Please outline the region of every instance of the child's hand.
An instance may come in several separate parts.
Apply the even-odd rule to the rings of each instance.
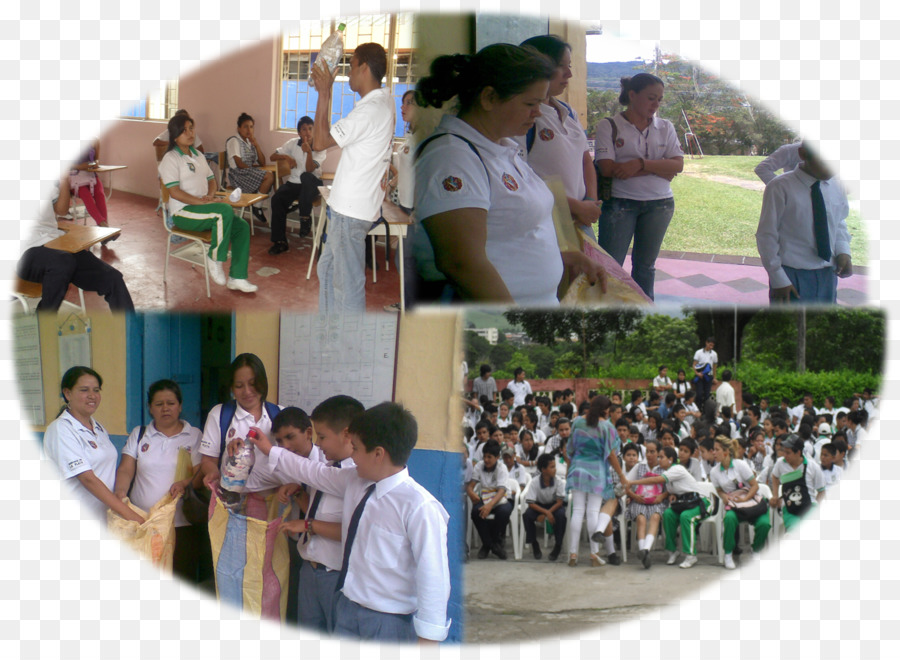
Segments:
[[[208,488],[211,491],[215,492],[216,488],[216,485],[220,478],[220,474],[218,470],[209,473],[204,477],[203,482],[204,486]]]
[[[263,433],[260,429],[253,427],[257,434],[255,438],[251,436],[247,437],[247,441],[256,446],[264,454],[268,456],[273,446],[267,435]]]
[[[235,438],[228,443],[226,447],[227,456],[231,457],[232,456],[243,448],[243,440],[239,438]]]
[[[288,503],[293,495],[300,489],[300,484],[285,484],[278,489],[277,494],[279,501],[284,504]]]
[[[491,509],[492,507],[488,504],[486,504],[480,509],[479,514],[481,518],[485,519],[491,513]]]
[[[307,521],[304,519],[299,519],[283,522],[279,527],[279,531],[288,534],[304,534],[307,530]]]

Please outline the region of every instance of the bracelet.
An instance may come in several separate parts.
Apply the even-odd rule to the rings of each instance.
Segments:
[[[645,169],[645,162],[643,158],[639,158],[640,164],[641,162],[641,167],[639,171],[644,171]]]
[[[312,524],[314,521],[314,519],[308,519],[306,525],[306,529],[307,533],[311,536],[315,535]]]

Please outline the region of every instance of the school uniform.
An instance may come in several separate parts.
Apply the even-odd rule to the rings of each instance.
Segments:
[[[331,126],[330,133],[342,151],[327,205],[328,216],[327,237],[316,269],[320,282],[319,313],[365,313],[365,239],[374,221],[378,219],[385,194],[386,179],[391,156],[392,140],[395,122],[395,106],[389,91],[382,87],[369,92],[356,103],[352,111]]]
[[[845,220],[849,213],[847,198],[836,178],[821,182],[799,167],[771,181],[765,189],[756,237],[758,250],[764,267],[768,273],[770,289],[781,288],[792,285],[798,290],[799,301],[829,303],[836,302],[837,276],[834,270],[836,255],[850,254],[850,237]],[[819,189],[825,210],[827,228],[822,255],[816,239],[812,196]]]
[[[782,512],[786,531],[794,527],[802,516],[806,515],[817,504],[816,499],[817,494],[826,488],[825,479],[821,467],[815,462],[803,457],[801,465],[795,469],[783,458],[779,459],[775,464],[772,470],[771,477],[779,479],[782,491]]]
[[[749,482],[755,478],[752,468],[744,461],[739,459],[733,459],[727,469],[720,463],[710,471],[709,477],[714,486],[726,493],[732,492],[743,485],[749,488]],[[739,521],[733,509],[725,511],[723,524],[724,532],[724,550],[726,554],[731,554],[736,544],[735,534]],[[758,552],[762,549],[771,526],[768,509],[753,522],[754,528],[753,550]]]
[[[480,484],[480,495],[481,501],[473,505],[471,515],[475,527],[482,542],[482,547],[492,548],[495,544],[500,544],[506,527],[509,522],[513,507],[513,503],[509,501],[507,487],[509,479],[509,471],[499,458],[496,467],[491,471],[486,471],[482,460],[474,468],[471,480]],[[501,489],[504,494],[491,510],[492,520],[481,518],[480,511],[484,504],[490,502]]]
[[[258,166],[259,158],[256,148],[249,140],[245,139],[238,134],[230,137],[226,140],[226,154],[229,184],[234,188],[241,188],[244,193],[254,193],[258,191],[266,175],[267,171]],[[239,168],[236,163],[235,158],[240,158],[243,164],[248,167]]]
[[[735,400],[734,387],[727,381],[722,381],[716,390],[715,394],[717,407],[717,411],[727,407],[734,411]]]
[[[44,247],[47,243],[63,235],[63,230],[59,229],[54,205],[59,198],[59,182],[56,182],[51,204],[44,205],[30,236],[23,246],[24,250],[17,266],[17,275],[24,280],[42,283],[42,297],[37,307],[38,311],[57,310],[64,299],[70,283],[86,291],[94,291],[104,297],[112,310],[133,311],[134,306],[121,272],[104,262],[87,249],[74,253]]]
[[[546,486],[539,472],[538,476],[534,477],[525,493],[525,501],[529,504],[534,503],[546,509],[550,509],[559,499],[564,504],[553,511],[554,520],[553,529],[556,546],[561,546],[563,542],[567,525],[566,510],[566,503],[565,480],[558,477],[552,477]],[[533,543],[536,539],[536,521],[540,513],[529,506],[523,514],[523,522],[525,530],[527,543]]]
[[[506,387],[514,394],[513,408],[524,405],[526,396],[533,393],[530,385],[531,384],[524,380],[520,382],[514,380],[509,382]]]
[[[231,278],[246,280],[248,271],[250,230],[248,223],[235,215],[232,206],[226,202],[194,205],[189,205],[170,196],[168,204],[169,215],[176,227],[192,231],[211,231],[211,236],[208,257],[214,261],[223,262],[227,260],[230,249],[232,257],[229,272]],[[177,186],[184,192],[197,197],[208,195],[209,183],[214,177],[205,157],[191,146],[186,153],[177,146],[165,154],[158,166],[158,174],[165,187],[170,189]]]
[[[563,273],[563,264],[552,219],[553,195],[532,168],[519,156],[517,143],[506,137],[496,144],[461,119],[448,114],[442,117],[435,134],[451,133],[436,138],[421,150],[416,166],[416,215],[423,219],[458,209],[475,208],[487,211],[485,253],[517,304],[533,306],[558,306],[557,288]],[[462,136],[476,147],[477,155],[466,142],[453,135]]]
[[[525,467],[515,463],[512,468],[508,468],[509,473],[509,477],[517,482],[522,489],[528,481],[528,473]]]
[[[286,214],[292,203],[299,202],[298,212],[301,217],[310,218],[313,204],[319,195],[318,187],[322,185],[322,164],[326,157],[326,150],[313,151],[311,155],[314,166],[313,170],[307,172],[307,153],[301,148],[302,138],[292,138],[276,149],[277,154],[286,155],[294,159],[296,166],[292,168],[287,179],[273,194],[271,202],[272,215],[271,220],[271,239],[273,243],[286,242]]]
[[[105,524],[107,507],[89,491],[76,477],[83,472],[91,471],[112,492],[114,488],[118,454],[105,429],[100,423],[93,419],[91,430],[85,427],[66,410],[48,425],[44,433],[43,447],[46,457],[58,467],[61,477],[89,510]]]
[[[330,633],[334,630],[334,609],[336,597],[336,588],[342,564],[343,554],[342,541],[328,539],[320,535],[304,533],[300,535],[297,545],[298,553],[304,561],[300,571],[298,587],[298,619],[300,624]],[[326,522],[342,522],[344,498],[307,486],[310,504],[305,519]],[[344,469],[356,468],[351,457],[328,463],[320,449],[315,445],[308,458],[312,461]]]
[[[693,357],[693,368],[703,374],[707,365],[709,368],[710,379],[703,376],[695,377],[694,382],[697,393],[696,399],[698,406],[703,404],[710,395],[712,376],[715,371],[715,366],[718,362],[718,357],[715,350],[708,351],[703,348],[697,350]]]
[[[335,608],[335,633],[380,641],[415,641],[416,637],[439,641],[446,639],[450,625],[447,615],[450,581],[447,553],[447,511],[431,494],[410,477],[407,469],[375,483],[359,477],[356,468],[335,468],[311,461],[275,446],[269,454],[269,463],[275,476],[285,483],[306,483],[328,494],[343,497],[342,532],[344,555],[341,573],[344,578]],[[351,528],[355,530],[352,541],[348,541]],[[351,524],[355,517],[357,522],[355,529]]]
[[[264,404],[261,417],[258,421],[238,403],[225,440],[225,446],[235,438],[245,439],[250,428],[256,427],[267,436],[271,436],[272,421]],[[273,476],[268,459],[259,449],[254,447],[255,457],[254,467],[249,476],[245,488],[246,492],[256,492],[276,488],[284,483],[302,483],[298,482],[283,482]],[[221,470],[220,442],[221,438],[220,424],[222,404],[218,404],[210,411],[205,424],[200,446],[200,454],[216,458]]]
[[[663,388],[664,391],[667,392],[672,389],[672,380],[668,377],[657,376],[653,380],[653,389]]]
[[[676,532],[679,526],[681,530],[682,551],[688,555],[696,555],[696,526],[704,517],[702,507],[698,506],[677,513],[671,508],[666,508],[662,515],[662,524],[664,532],[666,549],[670,552],[675,552],[677,548],[676,541]],[[673,495],[680,496],[692,493],[699,493],[698,479],[687,469],[683,465],[674,464],[661,473],[665,480],[665,491]],[[708,498],[702,498],[704,508],[709,509],[711,503]],[[700,462],[692,459],[692,463]]]
[[[523,466],[527,473],[531,475],[534,480],[539,474],[536,464],[538,458],[543,452],[543,448],[535,444],[536,451],[533,460],[530,456],[526,456],[525,452],[521,444],[516,444],[515,449],[516,456],[519,461],[526,460],[535,464],[528,466]]]
[[[822,472],[826,490],[831,488],[839,482],[842,476],[843,470],[840,466],[834,464],[828,469],[822,467]]]

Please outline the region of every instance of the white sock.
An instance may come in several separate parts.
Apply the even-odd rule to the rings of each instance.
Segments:
[[[645,541],[644,548],[642,549],[651,550],[652,546],[655,539],[655,535],[649,534],[645,537]]]
[[[605,531],[609,525],[611,518],[608,514],[601,512],[599,515],[597,528],[594,530],[605,534]]]
[[[604,537],[604,541],[605,547],[607,554],[614,554],[615,552],[614,538],[612,534]]]

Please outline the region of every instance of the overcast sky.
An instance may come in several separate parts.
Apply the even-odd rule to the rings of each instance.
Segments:
[[[648,60],[652,58],[656,41],[641,41],[626,39],[620,39],[613,35],[602,34],[604,35],[587,35],[587,61],[594,63],[628,61],[639,58]]]

